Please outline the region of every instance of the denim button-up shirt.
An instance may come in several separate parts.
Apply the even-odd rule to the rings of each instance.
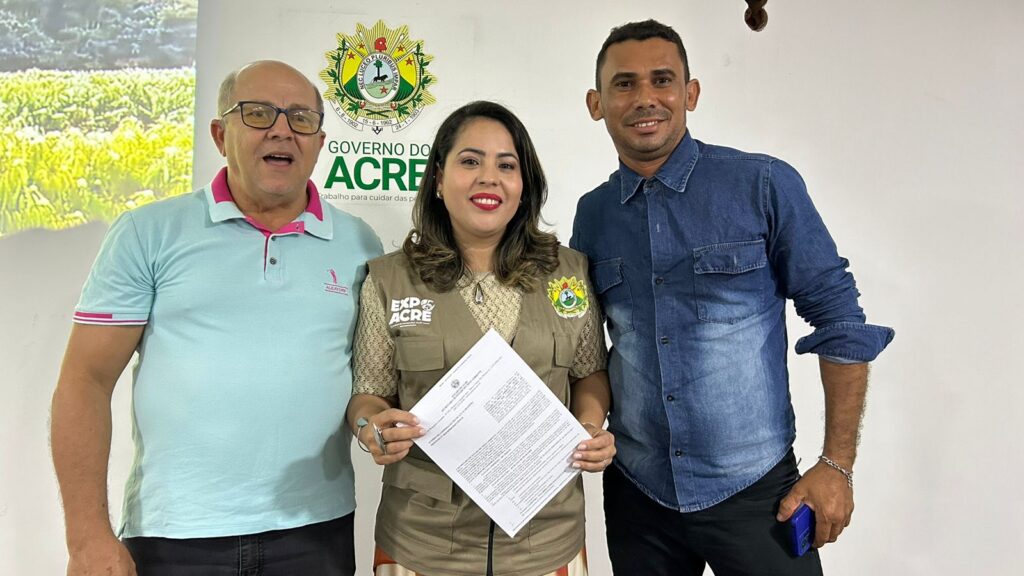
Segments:
[[[614,398],[608,427],[616,436],[616,464],[638,487],[660,504],[685,512],[705,509],[751,485],[783,458],[793,444],[796,432],[788,384],[785,301],[792,298],[797,313],[815,329],[795,344],[797,353],[815,353],[837,362],[873,361],[893,337],[892,329],[866,324],[853,278],[807,194],[801,176],[785,161],[702,143],[687,135],[654,177],[645,179],[624,165],[603,184],[579,200],[570,246],[589,255],[592,283],[606,314],[612,345],[608,368]]]

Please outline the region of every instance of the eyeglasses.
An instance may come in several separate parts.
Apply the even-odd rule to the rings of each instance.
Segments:
[[[317,111],[309,109],[283,109],[263,102],[247,101],[239,101],[232,107],[221,114],[221,118],[235,111],[239,111],[242,122],[249,127],[257,129],[268,129],[275,124],[279,115],[284,114],[291,130],[295,133],[309,135],[319,133],[323,120],[323,114]]]

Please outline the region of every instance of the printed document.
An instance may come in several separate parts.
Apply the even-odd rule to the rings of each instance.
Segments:
[[[465,355],[412,409],[426,431],[416,442],[453,481],[511,538],[567,484],[575,479],[579,471],[571,467],[572,456],[579,442],[592,438],[561,402],[513,349],[492,328]]]

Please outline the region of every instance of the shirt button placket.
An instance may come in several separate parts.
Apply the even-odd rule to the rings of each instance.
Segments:
[[[672,268],[674,255],[676,248],[669,237],[668,208],[665,204],[664,187],[655,181],[648,178],[644,183],[644,191],[647,196],[649,233],[651,241],[651,262],[653,271],[663,272]],[[653,294],[656,300],[668,298],[670,292],[667,288],[665,276],[653,273],[650,278]],[[673,355],[671,347],[657,353],[663,374],[671,373],[673,367],[670,359]],[[664,397],[666,410],[670,415],[670,420],[674,420],[671,415],[676,413],[682,407],[675,405],[675,395],[666,393]],[[672,332],[674,325],[672,321],[655,315],[655,320],[658,331]],[[661,346],[668,346],[672,341],[667,333],[656,338]],[[675,388],[676,383],[674,377],[666,377],[663,381],[663,386]],[[682,449],[670,448],[675,459],[683,456]],[[687,431],[673,429],[672,437],[680,433],[685,437]],[[685,445],[685,443],[673,442],[673,444]],[[682,466],[681,462],[673,465],[673,470],[676,465]],[[667,322],[663,324],[659,323],[659,319]],[[666,301],[658,304],[670,304]]]
[[[669,394],[667,395],[666,396],[666,400],[671,403],[674,402],[675,398],[673,394]],[[679,457],[683,454],[682,450],[678,449],[674,450],[674,456]]]
[[[266,257],[265,276],[268,281],[275,282],[280,282],[282,271],[281,272],[282,264],[280,250],[280,243],[276,241],[277,236],[270,236],[266,245]]]

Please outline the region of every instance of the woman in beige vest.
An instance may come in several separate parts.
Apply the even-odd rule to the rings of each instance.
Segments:
[[[354,394],[348,408],[348,421],[359,443],[384,468],[382,498],[377,513],[374,569],[377,576],[445,575],[496,576],[586,575],[582,481],[579,476],[552,499],[513,539],[506,535],[411,441],[424,432],[409,410],[488,329],[494,328],[522,357],[592,435],[574,455],[573,467],[590,472],[603,471],[615,453],[613,436],[602,428],[610,403],[601,315],[587,278],[587,261],[581,254],[559,245],[556,237],[537,227],[547,190],[544,175],[526,129],[510,111],[492,102],[474,102],[455,111],[444,121],[435,138],[413,210],[413,227],[401,250],[371,261],[361,294],[360,315],[355,342]]]

